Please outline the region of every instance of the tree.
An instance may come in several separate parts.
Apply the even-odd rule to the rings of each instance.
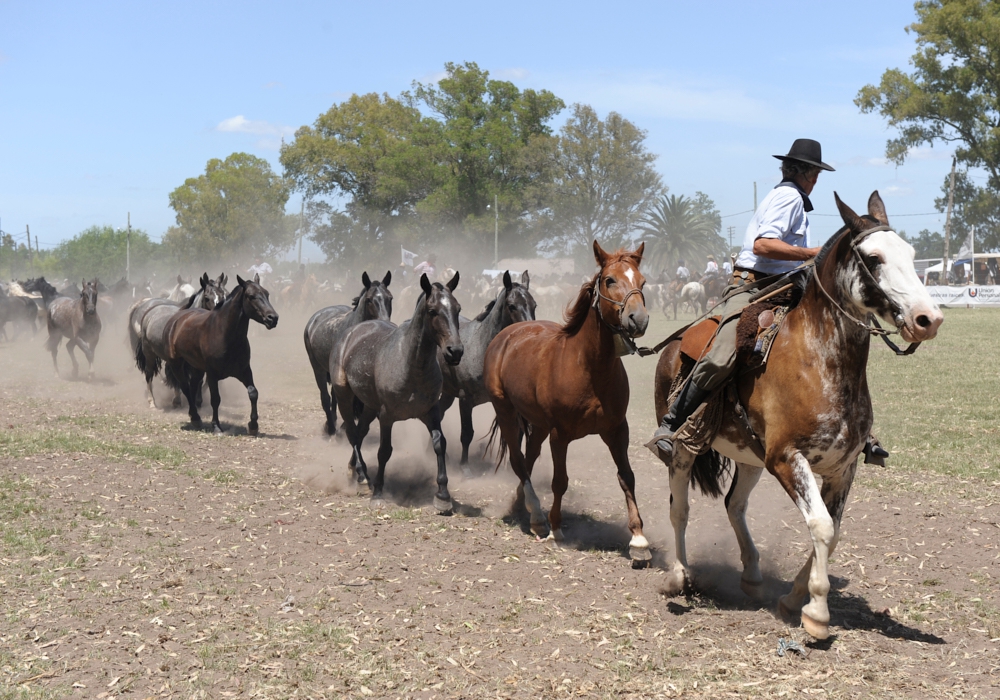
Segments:
[[[927,229],[922,229],[915,239],[910,239],[903,231],[897,232],[914,247],[916,259],[930,259],[943,257],[944,242],[943,237],[940,233],[932,232]]]
[[[97,277],[107,284],[111,284],[124,276],[126,271],[127,231],[107,226],[91,226],[71,239],[62,242],[55,248],[44,266],[47,271],[59,271],[72,281]],[[139,229],[132,229],[129,249],[132,271],[148,268],[158,254],[160,246],[151,240],[145,232]]]
[[[705,193],[698,192],[693,199],[677,195],[662,196],[656,201],[640,224],[641,238],[646,244],[644,259],[649,270],[658,271],[674,265],[682,258],[690,262],[695,258],[712,254],[719,257],[727,247],[727,242],[721,237],[721,217],[712,200]]]
[[[950,249],[952,254],[958,252],[956,246],[966,239],[971,229],[975,226],[975,244],[977,252],[994,251],[1000,249],[1000,199],[991,189],[977,187],[972,180],[967,171],[957,171],[956,175],[950,237],[951,243]],[[950,175],[947,175],[942,185],[942,196],[935,199],[935,207],[939,212],[946,213],[950,186]],[[943,256],[943,237],[942,249],[936,256]]]
[[[226,256],[237,254],[244,258],[273,255],[287,249],[294,240],[298,217],[286,217],[284,209],[290,194],[289,182],[274,173],[266,160],[244,153],[234,153],[224,160],[214,159],[208,161],[205,174],[187,180],[169,195],[170,206],[175,210],[177,226],[169,228],[163,239],[164,244],[179,261],[187,263],[217,261]]]
[[[656,157],[647,150],[644,143],[646,132],[612,111],[603,122],[592,107],[574,103],[572,115],[562,129],[558,144],[554,181],[551,187],[551,237],[547,243],[550,247],[568,250],[583,248],[588,254],[593,240],[598,239],[606,249],[612,250],[625,244],[631,227],[639,221],[653,202],[667,191],[653,167]]]
[[[901,164],[912,149],[941,142],[955,145],[956,158],[967,167],[979,167],[987,170],[988,180],[985,188],[977,187],[965,177],[963,199],[968,205],[968,224],[992,222],[994,231],[1000,204],[996,194],[1000,189],[1000,70],[1000,4],[983,0],[926,0],[915,3],[918,20],[906,29],[916,35],[917,51],[911,59],[913,73],[891,68],[884,73],[878,86],[868,85],[861,89],[855,101],[863,113],[877,112],[888,120],[889,125],[899,130],[899,136],[887,142],[886,157]],[[1000,240],[990,240],[991,247],[996,248]]]

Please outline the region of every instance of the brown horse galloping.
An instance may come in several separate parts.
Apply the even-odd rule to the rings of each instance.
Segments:
[[[548,521],[550,539],[562,540],[561,500],[568,486],[566,455],[569,442],[597,433],[609,448],[618,470],[619,483],[625,495],[631,539],[629,552],[634,562],[646,562],[651,556],[634,495],[635,478],[628,459],[629,426],[625,417],[629,399],[628,378],[616,348],[616,336],[640,337],[649,323],[642,293],[644,278],[639,271],[644,245],[633,252],[606,253],[595,240],[594,254],[601,271],[582,287],[562,326],[548,321],[531,321],[510,325],[498,334],[486,350],[483,377],[497,416],[493,431],[500,430],[502,460],[504,452],[509,450],[511,466],[521,482],[519,488],[531,517],[531,530],[538,536],[546,535],[547,520],[530,481],[533,465],[540,453],[543,441],[549,436],[553,462],[553,502]],[[520,431],[527,432],[527,447],[523,456],[520,449]]]
[[[799,616],[808,634],[820,640],[829,636],[828,559],[840,537],[841,519],[860,455],[870,434],[873,416],[866,371],[871,335],[881,333],[867,324],[872,316],[896,327],[905,341],[915,343],[933,338],[944,318],[913,270],[914,250],[890,228],[882,200],[876,191],[869,199],[867,216],[860,217],[836,197],[845,226],[824,245],[812,270],[802,272],[802,300],[788,312],[773,343],[766,367],[738,368],[736,383],[739,407],[726,395],[721,425],[710,447],[737,463],[725,504],[740,547],[744,569],[740,586],[750,596],[759,598],[762,580],[759,558],[745,520],[748,499],[764,468],[775,476],[801,512],[812,537],[813,551],[795,579],[792,590],[779,601],[779,610],[787,619]],[[706,493],[720,493],[721,470],[707,466],[715,460],[696,461],[690,450],[677,449],[670,467],[670,516],[675,533],[676,561],[669,582],[678,591],[688,582],[685,536],[688,517],[688,489],[693,477]],[[681,339],[667,345],[656,366],[656,413],[658,421],[669,409],[671,389],[693,362],[681,355]],[[738,416],[746,414],[749,429]]]
[[[63,337],[69,338],[66,347],[73,365],[73,377],[78,376],[78,367],[73,348],[78,347],[82,350],[88,361],[90,379],[94,376],[93,366],[94,352],[98,343],[102,325],[97,312],[98,286],[99,282],[96,278],[89,282],[82,280],[82,289],[79,300],[63,297],[57,297],[47,306],[46,316],[49,335],[46,345],[51,354],[56,375],[59,374],[57,360],[58,344]]]

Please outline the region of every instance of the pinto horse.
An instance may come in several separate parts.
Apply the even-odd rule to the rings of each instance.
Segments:
[[[246,386],[251,404],[251,410],[248,433],[253,436],[258,434],[257,391],[250,366],[251,350],[247,335],[250,320],[254,320],[270,330],[278,324],[278,315],[270,303],[268,291],[259,284],[259,276],[255,274],[254,281],[246,281],[237,276],[238,284],[223,303],[214,310],[190,309],[179,311],[168,319],[164,329],[164,336],[167,340],[166,377],[169,384],[181,389],[189,402],[189,415],[193,424],[200,425],[201,419],[197,409],[197,402],[203,378],[208,382],[213,413],[212,423],[215,434],[222,433],[217,411],[221,402],[218,385],[221,379],[235,377]]]
[[[321,404],[326,416],[326,431],[329,436],[336,434],[336,407],[332,405],[328,385],[330,381],[330,358],[349,330],[361,322],[371,320],[390,321],[393,296],[388,288],[391,281],[391,271],[388,271],[382,281],[372,281],[365,271],[362,275],[363,290],[353,301],[352,306],[340,305],[326,307],[314,313],[305,326],[304,342],[320,395]]]
[[[500,460],[509,451],[511,465],[520,482],[519,491],[529,512],[532,531],[538,536],[546,535],[557,541],[562,539],[561,501],[568,485],[566,458],[568,443],[588,435],[599,434],[611,452],[626,501],[631,538],[630,555],[638,567],[651,558],[634,495],[635,479],[628,457],[629,428],[626,416],[630,390],[618,343],[644,334],[648,321],[642,290],[645,280],[639,269],[645,244],[634,251],[605,252],[595,240],[594,252],[600,271],[584,285],[566,315],[565,326],[543,320],[515,324],[501,331],[489,346],[484,360],[484,381],[497,415],[491,437],[500,432]],[[545,438],[549,436],[553,462],[553,501],[548,521],[530,482],[531,472]],[[526,452],[520,452],[521,432],[527,433]]]
[[[392,427],[395,422],[415,418],[422,421],[430,433],[437,459],[438,473],[434,505],[440,512],[450,512],[452,507],[445,461],[446,442],[442,432],[439,402],[442,384],[442,375],[437,356],[439,346],[448,364],[459,364],[464,351],[459,332],[459,304],[452,294],[460,279],[457,272],[446,284],[431,283],[424,273],[420,279],[421,295],[418,299],[410,323],[399,327],[382,320],[365,321],[351,328],[336,352],[330,357],[330,374],[337,402],[353,452],[352,460],[359,485],[368,481],[367,467],[361,452],[361,444],[373,420],[378,416],[380,433],[377,474],[372,484],[372,504],[381,504],[385,468],[392,451]]]
[[[721,425],[710,448],[737,463],[725,504],[740,547],[743,567],[741,586],[748,595],[759,598],[762,580],[758,554],[744,519],[749,496],[764,469],[774,475],[802,513],[812,537],[813,551],[795,579],[792,590],[779,600],[779,610],[787,618],[799,615],[807,633],[820,640],[829,637],[828,559],[839,539],[842,515],[861,453],[871,432],[873,416],[866,372],[871,335],[884,333],[866,322],[872,316],[896,327],[906,342],[917,343],[934,338],[944,318],[914,272],[914,250],[890,228],[882,200],[876,191],[868,201],[868,216],[860,217],[834,195],[845,226],[824,245],[812,268],[800,276],[801,301],[789,311],[772,345],[766,366],[738,371],[735,381],[738,406],[727,393]],[[689,450],[677,449],[669,467],[671,492],[670,515],[675,534],[676,562],[670,574],[670,586],[679,591],[689,582],[685,543],[689,483],[698,483],[706,493],[721,493],[719,460],[697,460]],[[658,421],[669,410],[669,390],[692,365],[680,355],[681,340],[668,343],[656,368],[655,402]],[[748,416],[748,428],[739,416]]]
[[[49,336],[46,345],[51,354],[55,372],[58,377],[57,351],[60,340],[64,337],[68,338],[66,348],[73,365],[73,377],[78,376],[78,365],[74,352],[74,345],[82,350],[89,364],[89,377],[93,378],[94,374],[93,368],[94,352],[98,343],[102,326],[97,310],[99,281],[95,279],[89,282],[83,280],[79,299],[75,300],[64,297],[57,297],[49,303],[46,312],[47,324]]]
[[[441,413],[443,417],[457,397],[461,418],[461,439],[462,449],[460,465],[467,465],[469,448],[474,436],[472,413],[474,407],[490,400],[483,378],[483,362],[487,348],[494,337],[503,329],[515,323],[534,320],[536,304],[529,290],[530,279],[527,271],[522,273],[520,283],[514,282],[506,270],[502,278],[503,286],[499,293],[475,319],[460,322],[460,334],[465,351],[464,361],[454,367],[446,362],[443,353],[439,353],[439,361],[444,379],[441,401]]]

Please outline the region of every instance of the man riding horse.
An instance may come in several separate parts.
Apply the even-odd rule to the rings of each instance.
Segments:
[[[814,139],[796,139],[787,155],[773,156],[781,161],[782,181],[766,196],[749,223],[742,250],[737,259],[731,282],[725,293],[726,299],[718,308],[721,320],[711,348],[694,367],[686,384],[656,430],[652,442],[662,459],[669,463],[673,453],[673,441],[675,433],[704,401],[730,378],[736,365],[737,351],[737,325],[740,310],[747,306],[753,293],[768,283],[759,281],[789,272],[818,254],[820,247],[810,246],[810,228],[807,213],[813,209],[809,196],[814,188],[821,170],[834,171],[832,167],[822,161],[821,145]]]

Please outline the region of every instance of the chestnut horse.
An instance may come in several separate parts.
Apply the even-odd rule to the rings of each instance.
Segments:
[[[795,579],[791,592],[779,599],[780,612],[787,618],[799,615],[807,633],[820,640],[829,636],[828,559],[839,539],[841,519],[857,465],[857,459],[869,438],[873,416],[866,371],[871,335],[885,334],[878,326],[868,326],[867,319],[877,317],[896,328],[906,342],[917,343],[934,338],[944,318],[914,272],[914,250],[890,228],[882,200],[876,191],[869,199],[867,216],[860,217],[834,195],[845,226],[824,245],[812,269],[798,273],[802,300],[788,312],[772,346],[766,367],[742,368],[734,379],[739,406],[727,392],[721,425],[710,448],[737,463],[725,504],[741,550],[743,591],[758,598],[762,581],[759,559],[745,520],[748,499],[764,468],[774,475],[801,511],[811,534],[814,549]],[[669,583],[678,592],[688,584],[685,537],[688,515],[688,485],[696,481],[706,493],[720,493],[721,471],[718,460],[697,460],[689,450],[677,449],[670,470],[670,515],[675,533],[676,560]],[[657,364],[655,394],[657,420],[669,410],[670,386],[677,386],[678,375],[691,367],[691,359],[682,359],[679,339],[667,345]],[[738,416],[747,415],[749,428]]]
[[[618,343],[633,347],[630,339],[643,335],[649,322],[642,292],[644,278],[639,269],[645,244],[634,251],[605,252],[595,240],[593,248],[600,271],[582,287],[574,304],[567,310],[565,326],[547,321],[528,321],[508,326],[497,335],[487,348],[483,373],[485,385],[497,414],[491,437],[500,432],[500,460],[509,451],[511,465],[520,482],[518,489],[529,512],[532,531],[538,536],[546,535],[557,541],[562,539],[561,501],[568,485],[566,457],[569,442],[598,433],[611,452],[626,501],[631,538],[630,555],[638,567],[651,558],[634,495],[635,478],[628,457],[629,427],[625,416],[629,400],[629,386]],[[550,439],[553,467],[553,503],[547,520],[530,481],[531,473],[546,436]],[[526,451],[520,452],[521,431],[527,434]]]
[[[65,297],[58,297],[52,300],[47,307],[46,316],[49,336],[46,345],[51,354],[55,371],[58,377],[57,351],[60,340],[64,337],[69,338],[65,346],[73,364],[73,377],[78,376],[78,365],[74,352],[74,345],[82,350],[89,364],[89,377],[93,378],[94,374],[93,368],[94,352],[98,343],[102,326],[97,310],[98,292],[98,279],[88,282],[83,279],[79,299],[75,300]]]

